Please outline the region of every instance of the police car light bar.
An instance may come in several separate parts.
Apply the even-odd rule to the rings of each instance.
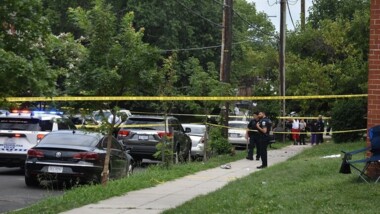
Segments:
[[[57,111],[37,111],[21,110],[12,110],[12,113],[17,113],[21,115],[22,113],[26,114],[27,113],[31,114],[31,116],[33,116],[39,114],[50,114],[59,115],[63,115],[63,112]]]
[[[33,111],[32,114],[52,114],[59,115],[63,115],[63,112],[57,111]]]

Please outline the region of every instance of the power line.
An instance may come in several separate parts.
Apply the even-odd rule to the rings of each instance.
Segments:
[[[287,0],[289,4],[290,1],[290,5],[296,5],[298,2],[298,0]]]
[[[268,6],[272,7],[273,6],[276,4],[278,4],[277,0],[273,3],[272,4],[268,1],[270,0],[267,0],[267,2]]]
[[[201,50],[210,49],[219,48],[222,46],[220,45],[216,45],[212,46],[200,47],[189,48],[175,49],[159,50],[159,52],[171,52],[186,51],[190,51]],[[243,44],[241,43],[253,42],[250,40],[246,40],[244,41],[236,42],[232,43],[232,45]]]
[[[200,17],[205,20],[221,28],[224,27],[221,24],[213,22],[213,21],[205,17],[199,13],[197,13],[190,8],[185,5],[181,2],[179,1],[181,0],[176,0],[176,2],[182,6],[187,10],[195,15]]]
[[[292,24],[294,29],[296,29],[295,25],[294,24],[292,16],[289,5],[288,0],[286,2],[286,3],[288,10],[291,20]]]
[[[234,10],[233,9],[234,14],[235,14],[241,19],[249,25],[249,27],[251,27],[257,30],[263,34],[269,36],[273,37],[277,39],[278,39],[278,36],[277,35],[268,33],[264,31],[255,25],[243,18],[239,13]]]

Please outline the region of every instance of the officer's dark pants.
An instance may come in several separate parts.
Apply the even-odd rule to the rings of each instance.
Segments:
[[[263,139],[261,140],[260,140],[258,144],[259,154],[261,158],[262,162],[262,166],[266,166],[268,165],[267,160],[267,148],[269,144],[269,140]]]
[[[254,153],[254,149],[256,146],[256,159],[259,159],[260,158],[258,144],[258,136],[254,136],[256,135],[253,136],[249,138],[248,153],[247,157],[249,158],[253,158]]]
[[[317,134],[316,137],[316,143],[318,146],[319,143],[323,143],[323,134]]]

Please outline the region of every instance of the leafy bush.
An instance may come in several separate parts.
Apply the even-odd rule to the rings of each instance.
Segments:
[[[218,127],[212,127],[210,130],[209,134],[209,138],[210,146],[213,152],[217,154],[230,154],[232,150],[231,151],[232,146],[231,145],[228,141],[228,139],[224,138],[222,135],[222,128]]]
[[[365,117],[367,112],[367,103],[365,99],[352,99],[348,100],[337,100],[332,110],[332,114],[331,125],[333,131],[338,131],[353,130],[362,129],[366,127],[366,121]],[[363,136],[363,132],[352,131],[354,132],[348,132],[334,133],[332,136],[335,143],[341,143],[358,140]]]

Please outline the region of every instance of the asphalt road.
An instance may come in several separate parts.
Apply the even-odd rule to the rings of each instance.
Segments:
[[[47,197],[52,196],[63,194],[63,189],[45,188],[38,187],[34,188],[29,188],[25,185],[24,178],[24,172],[18,168],[8,168],[0,167],[0,213],[6,213],[4,212],[15,210],[26,207],[39,201]]]
[[[0,213],[4,213],[15,210],[19,209],[24,208],[37,202],[45,198],[52,196],[62,195],[65,191],[62,187],[58,187],[55,185],[51,185],[47,184],[42,187],[26,187],[24,179],[24,171],[19,168],[10,168],[0,167]],[[138,173],[144,171],[145,167],[151,164],[155,164],[158,162],[145,159],[143,160],[144,165],[134,169],[134,173]]]

